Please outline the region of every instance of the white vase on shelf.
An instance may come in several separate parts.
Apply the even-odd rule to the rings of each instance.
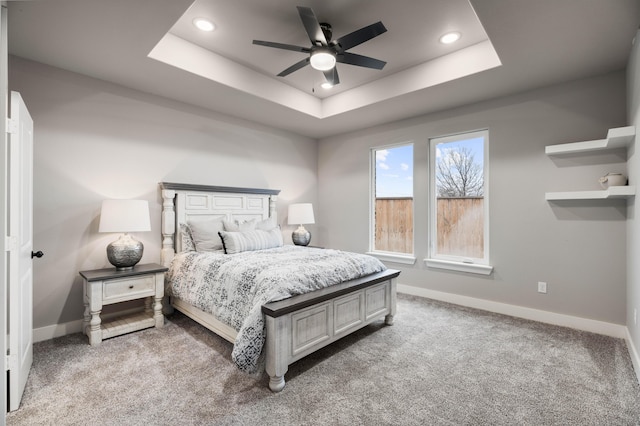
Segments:
[[[607,173],[606,175],[599,178],[599,182],[603,189],[607,189],[612,186],[625,186],[627,183],[627,177],[620,173]]]

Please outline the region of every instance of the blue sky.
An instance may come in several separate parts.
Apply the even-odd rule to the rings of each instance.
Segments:
[[[376,150],[376,197],[413,197],[413,144],[397,146]],[[436,152],[436,156],[440,156],[442,152],[440,148],[444,146],[453,149],[464,146],[470,149],[474,156],[475,163],[483,164],[483,137],[476,138],[443,144],[439,144]]]
[[[376,197],[413,197],[413,145],[406,145],[376,150]]]
[[[474,162],[482,165],[483,163],[484,148],[483,143],[483,137],[478,137],[474,138],[468,139],[455,142],[451,142],[443,144],[438,144],[436,154],[438,158],[441,154],[441,150],[440,148],[446,145],[446,148],[453,149],[457,149],[461,147],[465,147],[471,150],[471,151],[474,156]]]

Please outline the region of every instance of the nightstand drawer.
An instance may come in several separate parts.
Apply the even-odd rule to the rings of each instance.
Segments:
[[[151,296],[155,294],[155,275],[147,275],[133,278],[111,280],[104,283],[103,290],[103,302],[104,304],[122,300],[126,300],[147,295]]]

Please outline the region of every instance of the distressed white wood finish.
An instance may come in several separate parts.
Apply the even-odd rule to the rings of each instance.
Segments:
[[[333,297],[314,304],[310,298],[310,306],[280,315],[280,313],[289,310],[290,304],[295,304],[297,299],[307,295],[296,296],[290,299],[265,305],[274,309],[269,313],[264,309],[267,334],[266,347],[266,370],[270,377],[269,388],[275,392],[281,391],[285,385],[284,376],[290,364],[383,317],[387,325],[392,325],[396,309],[396,279],[398,272],[389,270],[373,276],[384,280],[369,286],[365,279],[361,286],[347,292],[346,295]],[[343,289],[338,288],[338,294]],[[329,291],[325,296],[331,296]]]
[[[175,253],[174,246],[175,242],[176,226],[174,205],[175,191],[171,190],[163,190],[161,191],[163,202],[161,222],[162,242],[161,257],[163,265],[168,266],[171,262]]]
[[[171,302],[173,307],[207,328],[213,331],[218,335],[228,341],[234,343],[237,335],[237,331],[219,320],[209,313],[203,311],[177,298],[172,298]]]
[[[261,308],[265,317],[266,339],[265,343],[266,359],[266,370],[270,377],[269,388],[275,392],[281,391],[285,385],[284,377],[290,364],[307,355],[373,322],[384,318],[386,325],[392,325],[396,309],[396,281],[399,271],[388,270],[284,300],[267,304]],[[216,187],[185,184],[161,183],[163,202],[163,238],[162,263],[168,268],[176,252],[180,251],[181,237],[179,223],[186,223],[191,218],[213,218],[222,216],[242,220],[276,218],[276,203],[278,191],[255,189]],[[181,300],[172,298],[171,305],[184,314],[234,344],[237,332],[211,315]],[[165,226],[166,221],[173,221],[173,227]]]
[[[123,334],[151,327],[160,328],[164,326],[164,317],[162,313],[162,299],[164,295],[164,274],[168,268],[155,264],[137,265],[133,270],[125,271],[119,271],[114,268],[110,268],[88,271],[82,271],[85,309],[83,324],[83,333],[89,337],[89,343],[93,346],[99,345],[102,340]],[[145,298],[145,308],[143,312],[114,318],[107,322],[102,322],[100,315],[104,305],[111,304]]]
[[[277,219],[276,204],[278,191],[272,190],[249,189],[169,183],[161,183],[163,203],[162,216],[162,239],[161,262],[165,267],[169,266],[175,254],[182,251],[181,245],[182,241],[180,224],[185,224],[192,220],[199,220],[219,218],[242,221],[257,219],[262,220],[272,217]]]

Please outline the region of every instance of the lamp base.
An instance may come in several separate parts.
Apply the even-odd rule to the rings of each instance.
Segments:
[[[303,246],[307,246],[310,242],[311,238],[311,233],[307,230],[301,225],[292,233],[292,240],[295,245]]]
[[[130,270],[141,260],[143,253],[143,244],[129,235],[125,233],[117,240],[109,244],[106,249],[109,262],[119,270]]]

